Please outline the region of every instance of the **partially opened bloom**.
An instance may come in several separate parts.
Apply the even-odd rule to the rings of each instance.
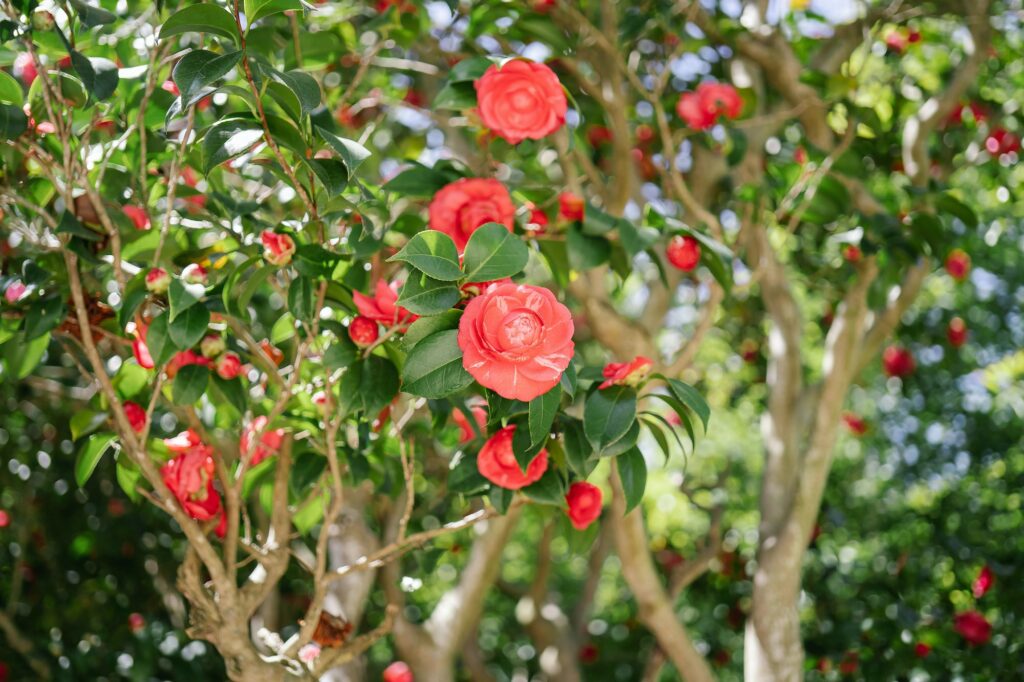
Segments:
[[[129,401],[125,401],[123,405],[124,412],[132,428],[136,433],[140,433],[145,429],[147,418],[145,409],[135,402]]]
[[[399,284],[396,282],[389,284],[381,278],[375,285],[374,294],[372,298],[358,291],[353,292],[353,298],[360,315],[389,327],[399,324],[407,325],[419,318],[402,307],[397,305]]]
[[[148,230],[151,226],[150,218],[147,211],[142,207],[131,205],[123,206],[123,211],[131,220],[137,230]]]
[[[255,418],[244,428],[240,438],[239,451],[243,459],[250,458],[251,466],[256,466],[267,458],[277,454],[284,440],[285,432],[284,428],[268,429],[268,417],[261,415]],[[254,442],[257,434],[261,434],[258,443]]]
[[[471,235],[482,225],[492,222],[504,225],[511,233],[513,229],[515,208],[507,189],[500,181],[490,178],[461,178],[440,189],[434,196],[429,206],[429,228],[442,232],[451,237],[459,251],[463,251]]]
[[[152,293],[159,294],[166,293],[171,282],[171,276],[166,270],[160,267],[155,267],[150,269],[146,276],[145,281],[146,289]]]
[[[603,370],[604,381],[598,389],[604,389],[614,385],[638,386],[647,376],[653,367],[653,361],[643,356],[638,356],[633,360],[626,363],[608,363]]]
[[[989,641],[992,631],[992,625],[981,613],[973,610],[957,614],[954,618],[954,628],[970,645],[975,646],[981,645]]]
[[[548,391],[556,385],[572,359],[574,351],[572,338],[574,327],[570,311],[546,288],[510,283],[492,284],[484,293],[470,300],[459,323],[458,344],[463,353],[463,366],[480,384],[507,398],[528,401]]]
[[[296,248],[295,242],[289,235],[275,232],[271,230],[265,230],[259,235],[264,248],[263,257],[269,264],[280,267],[287,265],[291,260],[295,252]]]
[[[455,407],[452,412],[452,418],[455,423],[460,429],[460,434],[459,443],[466,443],[473,440],[476,436],[477,432],[461,408]],[[472,415],[473,420],[476,424],[480,433],[486,435],[487,413],[486,408],[481,405],[474,405],[469,408]]]
[[[588,482],[580,481],[571,485],[566,496],[567,514],[574,528],[578,530],[584,530],[595,520],[600,516],[602,505],[602,494],[600,488]]]
[[[564,219],[571,222],[579,221],[583,220],[585,213],[585,200],[580,196],[571,192],[561,192],[558,197],[559,203],[559,216]]]
[[[985,595],[991,588],[994,584],[996,577],[988,565],[982,567],[974,581],[972,587],[972,592],[975,598],[979,599]]]
[[[160,472],[164,482],[188,514],[197,520],[206,521],[215,518],[221,511],[221,502],[220,495],[213,486],[214,464],[212,457],[212,448],[202,443],[194,432],[187,431],[172,439],[164,440],[169,450],[181,453],[163,465]]]
[[[487,128],[513,145],[527,139],[540,139],[556,131],[564,125],[568,106],[566,95],[556,74],[544,64],[518,59],[514,59],[501,66],[493,65],[475,83],[480,119]]]
[[[530,462],[525,473],[520,468],[513,451],[513,438],[517,426],[512,425],[504,428],[493,435],[483,446],[477,456],[477,464],[479,473],[490,482],[502,488],[517,490],[536,482],[543,476],[548,464],[548,452],[543,448]]]

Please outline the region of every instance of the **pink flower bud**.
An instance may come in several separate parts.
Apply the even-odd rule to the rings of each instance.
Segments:
[[[296,249],[295,241],[288,235],[274,232],[270,230],[266,230],[261,233],[260,238],[264,248],[264,258],[269,264],[280,267],[287,265],[290,261]]]
[[[159,267],[154,267],[147,273],[145,281],[146,289],[152,293],[158,294],[162,294],[166,292],[171,282],[171,276],[167,271]]]
[[[224,338],[219,334],[209,334],[203,338],[200,344],[200,349],[203,356],[211,359],[217,357],[226,350],[226,344]]]
[[[188,284],[200,284],[204,286],[207,284],[207,271],[197,263],[193,263],[186,266],[181,273],[181,280]]]

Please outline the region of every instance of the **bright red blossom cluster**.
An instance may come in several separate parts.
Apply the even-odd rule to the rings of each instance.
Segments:
[[[705,130],[711,128],[722,118],[729,120],[737,118],[743,110],[743,102],[737,90],[731,85],[723,83],[700,83],[694,92],[682,93],[676,107],[677,114],[688,126],[697,130]]]
[[[168,450],[175,456],[163,465],[161,473],[164,482],[177,499],[186,513],[198,521],[208,521],[220,516],[220,522],[216,530],[218,536],[223,536],[226,525],[226,519],[223,514],[220,493],[214,488],[214,472],[213,449],[202,442],[198,434],[190,429],[173,438],[163,441]]]

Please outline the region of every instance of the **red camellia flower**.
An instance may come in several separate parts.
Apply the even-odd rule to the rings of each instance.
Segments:
[[[389,665],[384,671],[382,677],[383,682],[414,682],[413,673],[407,664],[401,661],[396,661]]]
[[[194,432],[188,431],[164,442],[172,452],[181,452],[162,466],[161,473],[164,482],[181,504],[185,511],[194,518],[201,521],[211,520],[221,512],[220,496],[213,486],[214,464],[212,457],[212,448],[200,442]]]
[[[985,147],[988,152],[993,155],[999,155],[1019,152],[1021,149],[1021,139],[1018,135],[1003,128],[996,128],[990,133],[985,142]]]
[[[397,305],[399,286],[397,282],[389,284],[383,280],[378,280],[376,284],[373,298],[357,291],[353,292],[353,298],[360,315],[389,327],[399,324],[406,325],[419,318],[404,308]]]
[[[666,257],[673,266],[685,272],[693,271],[697,266],[699,262],[701,254],[701,248],[699,242],[691,236],[687,235],[677,235],[671,239],[666,249]]]
[[[862,251],[857,245],[849,244],[843,248],[843,256],[846,261],[850,263],[857,263],[862,259],[863,255]]]
[[[591,483],[580,481],[571,485],[566,496],[567,514],[573,527],[579,530],[584,530],[601,515],[602,495],[601,490]]]
[[[504,428],[493,435],[483,446],[477,456],[477,465],[480,474],[489,481],[500,487],[513,490],[518,490],[539,480],[547,469],[548,455],[546,449],[542,449],[529,464],[525,473],[521,469],[514,455],[512,445],[516,426],[512,425]]]
[[[259,235],[264,248],[263,258],[270,264],[279,267],[287,265],[290,261],[295,252],[296,248],[294,240],[288,235],[275,232],[271,230],[265,230]]]
[[[963,249],[953,249],[947,256],[945,263],[945,268],[948,274],[955,280],[959,282],[964,281],[970,272],[971,262],[970,256]]]
[[[142,367],[146,369],[153,369],[155,365],[147,346],[142,338],[137,338],[132,342],[133,353],[137,363]]]
[[[515,207],[505,186],[497,180],[488,178],[462,178],[447,185],[436,193],[429,206],[429,228],[443,232],[451,237],[460,252],[464,249],[472,233],[483,224],[491,222],[502,224],[511,232],[513,228]]]
[[[201,355],[189,349],[185,351],[181,351],[175,354],[167,364],[165,368],[165,373],[169,379],[173,379],[181,368],[185,366],[197,364],[207,366],[211,363],[209,360]]]
[[[30,87],[39,74],[30,54],[26,53],[20,53],[16,56],[12,66],[12,69],[15,75],[20,77],[26,87]]]
[[[975,101],[970,103],[958,106],[950,113],[946,121],[947,125],[958,125],[963,123],[963,118],[965,111],[970,111],[975,122],[981,122],[987,119],[987,113],[984,107]]]
[[[141,230],[148,230],[151,226],[150,218],[147,211],[142,207],[131,205],[123,206],[123,211],[132,221],[136,229]]]
[[[460,434],[459,443],[466,443],[473,440],[476,436],[476,431],[466,416],[460,408],[454,408],[452,414],[453,420],[460,429]],[[486,435],[487,413],[486,409],[480,405],[472,405],[470,409],[471,414],[479,429],[480,433]]]
[[[28,287],[18,279],[9,284],[4,292],[4,297],[7,302],[12,304],[17,302],[26,294]]]
[[[954,347],[960,347],[967,341],[968,331],[966,324],[961,317],[955,317],[950,320],[947,330],[947,337],[950,344]]]
[[[285,437],[285,430],[281,428],[275,429],[267,429],[268,417],[261,415],[251,421],[242,432],[239,444],[239,452],[243,458],[250,457],[251,466],[256,466],[267,458],[277,454]],[[253,442],[257,435],[261,433],[259,443],[255,444]]]
[[[141,433],[144,429],[146,425],[147,417],[145,409],[138,404],[131,401],[126,401],[123,405],[126,416],[133,430],[137,433]]]
[[[573,357],[574,347],[572,339],[574,328],[571,312],[546,288],[510,283],[498,283],[490,285],[484,293],[470,300],[459,323],[458,344],[464,354],[463,363],[466,370],[482,385],[509,399],[529,401],[555,387]]]
[[[868,426],[865,420],[858,415],[851,412],[847,412],[843,414],[842,418],[849,431],[856,436],[862,436],[868,431]]]
[[[559,196],[559,216],[563,219],[572,222],[583,220],[585,212],[585,202],[583,198],[571,192],[562,192]]]
[[[970,610],[956,615],[954,619],[954,628],[970,645],[974,646],[981,645],[989,641],[992,631],[992,626],[982,614],[976,611]]]
[[[972,591],[975,598],[979,599],[985,595],[991,588],[995,581],[995,576],[991,569],[987,565],[982,567],[974,581],[972,587]]]
[[[5,510],[0,510],[0,528],[6,528],[10,523],[10,517],[9,513]]]
[[[910,375],[914,370],[916,366],[915,360],[912,354],[909,350],[899,346],[893,345],[885,349],[882,356],[883,368],[886,375],[890,377],[905,377]]]
[[[529,215],[527,222],[527,229],[542,234],[549,223],[548,215],[541,209],[535,206],[531,203],[528,203]]]
[[[225,352],[218,357],[215,362],[215,370],[219,377],[225,380],[230,380],[239,376],[242,372],[242,363],[240,358],[235,352]]]
[[[566,95],[556,74],[546,65],[524,60],[514,59],[501,66],[493,65],[475,83],[480,117],[485,127],[514,145],[526,139],[540,139],[554,132],[564,125],[568,105]]]
[[[915,643],[914,651],[915,655],[919,658],[924,658],[928,656],[932,649],[931,645],[921,642]]]
[[[354,317],[348,327],[348,333],[351,340],[360,348],[366,348],[373,344],[379,337],[379,328],[377,322],[361,315]]]
[[[157,294],[162,294],[166,292],[171,282],[171,276],[167,271],[159,267],[153,267],[147,274],[145,280],[145,284],[148,291]]]
[[[132,632],[138,632],[145,627],[145,619],[140,613],[131,613],[128,618],[129,627]]]
[[[643,356],[638,356],[633,360],[626,363],[608,363],[603,370],[604,381],[598,388],[602,390],[613,385],[621,385],[636,386],[644,380],[653,367],[653,361]]]
[[[161,88],[165,91],[171,94],[176,97],[181,95],[178,87],[173,80],[167,79],[162,83]]]
[[[721,83],[701,83],[693,92],[683,93],[677,103],[676,110],[678,115],[688,126],[697,130],[705,130],[712,127],[721,117],[731,120],[739,116],[743,107],[742,99],[736,89],[732,85]]]
[[[592,147],[598,147],[604,144],[610,143],[613,139],[612,132],[606,126],[600,125],[593,125],[588,128],[586,134],[588,142]]]

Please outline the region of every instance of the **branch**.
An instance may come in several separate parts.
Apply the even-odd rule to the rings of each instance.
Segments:
[[[13,650],[22,655],[40,680],[50,680],[53,675],[49,665],[42,659],[34,655],[32,642],[23,635],[6,611],[0,610],[0,628],[4,633],[7,641]]]

